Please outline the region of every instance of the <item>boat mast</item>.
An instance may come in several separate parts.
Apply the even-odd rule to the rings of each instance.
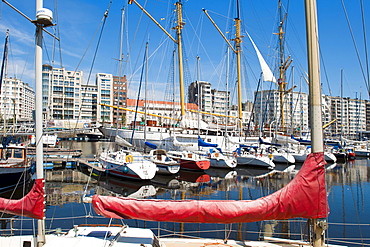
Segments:
[[[307,46],[308,64],[309,86],[310,117],[311,133],[312,153],[323,153],[323,132],[322,125],[321,102],[322,101],[321,94],[320,73],[320,69],[318,47],[318,34],[317,15],[316,0],[305,0]],[[325,238],[324,231],[327,227],[326,219],[312,219],[313,231],[314,231],[313,242],[313,247],[323,247],[325,243]]]
[[[285,124],[284,99],[285,94],[287,93],[286,88],[287,83],[286,82],[286,78],[285,73],[287,69],[290,65],[292,61],[289,56],[285,60],[284,53],[284,41],[285,43],[284,32],[283,27],[286,19],[287,13],[283,14],[282,8],[282,4],[281,0],[279,0],[278,5],[279,11],[280,21],[278,29],[278,33],[276,33],[279,37],[279,77],[278,82],[279,90],[280,112],[280,125],[282,129],[283,130],[284,130]]]
[[[231,39],[235,42],[235,48],[234,48],[211,17],[208,13],[207,10],[203,9],[203,11],[223,38],[226,42],[232,51],[236,54],[237,60],[237,80],[238,102],[238,125],[240,133],[241,133],[242,129],[242,99],[241,78],[241,44],[242,40],[241,31],[241,23],[240,16],[239,11],[240,13],[239,6],[239,1],[237,1],[237,17],[234,19],[236,28],[235,37],[235,39]]]
[[[343,93],[343,69],[341,69],[340,72],[340,83],[341,81],[340,88],[340,92],[341,108],[341,113],[340,130],[340,143],[342,147],[343,145],[343,120],[344,110]]]
[[[198,56],[196,57],[197,61],[197,91],[198,97],[197,95],[198,107],[198,112],[197,116],[198,120],[198,136],[200,136],[200,112],[202,109],[201,93],[200,80],[200,57]],[[200,150],[200,146],[198,144],[198,151]]]
[[[1,92],[3,81],[7,76],[6,75],[7,66],[8,52],[9,31],[9,29],[7,29],[4,47],[3,57],[0,75],[0,94],[2,94],[3,95],[1,104],[2,109],[4,109],[3,114],[2,114],[4,126],[3,127],[3,138],[5,138],[6,134],[6,123],[5,104],[5,92]],[[5,152],[3,152],[3,156],[5,157]],[[4,75],[5,73],[5,77]]]
[[[183,65],[183,61],[182,40],[182,29],[184,25],[182,18],[182,3],[180,2],[176,2],[177,20],[177,26],[175,27],[177,36],[178,54],[179,75],[180,98],[181,112],[181,116],[182,120],[185,115],[185,103],[184,84]]]
[[[175,3],[176,7],[177,17],[177,25],[173,28],[176,29],[177,40],[170,35],[148,12],[135,0],[129,0],[129,4],[135,3],[160,29],[173,41],[177,44],[178,50],[178,59],[179,73],[180,97],[181,115],[181,119],[183,119],[185,115],[185,100],[184,85],[183,64],[182,38],[182,29],[185,23],[183,22],[182,13],[182,5],[181,1]]]
[[[148,46],[148,42],[146,43],[145,52],[145,81],[144,86],[145,84],[144,99],[144,113],[145,111],[144,118],[144,143],[148,142],[147,141],[147,120],[147,93],[148,87],[147,89],[148,79],[148,52],[149,48]],[[146,145],[144,145],[144,153],[146,153]]]
[[[239,1],[237,0],[237,17],[234,19],[236,28],[235,40],[234,38],[235,43],[237,62],[237,79],[238,99],[238,104],[239,130],[242,131],[242,101],[241,80],[241,45],[242,39],[240,27],[241,27],[240,12],[239,5]]]
[[[123,47],[122,49],[123,43],[123,35],[124,23],[125,11],[123,7],[121,10],[121,18],[120,37],[119,56],[118,63],[119,61],[118,76],[118,80],[117,99],[116,120],[116,129],[115,140],[118,135],[119,124],[120,112],[120,93],[122,78],[122,72],[123,52]],[[122,121],[122,117],[121,116],[121,120]],[[122,125],[122,123],[121,121],[121,125]]]

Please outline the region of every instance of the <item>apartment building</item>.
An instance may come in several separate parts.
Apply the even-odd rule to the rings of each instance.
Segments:
[[[211,113],[212,111],[212,96],[211,85],[209,82],[203,81],[197,81],[191,83],[188,88],[188,102],[191,103],[195,104],[200,107],[198,108],[202,111]],[[207,122],[210,122],[213,118],[209,115],[202,114],[202,119]]]
[[[80,119],[90,119],[92,123],[93,122],[97,122],[98,118],[98,109],[100,106],[98,103],[98,86],[96,85],[82,85],[81,88],[81,106]]]
[[[326,129],[325,133],[338,136],[341,135],[348,138],[356,138],[359,132],[362,132],[366,130],[366,102],[363,100],[337,97],[329,96],[324,96],[323,105],[323,118],[324,123],[328,123],[332,122]]]
[[[1,118],[6,120],[13,119],[16,121],[33,121],[33,112],[35,108],[35,93],[33,89],[26,83],[16,78],[4,78],[1,85],[0,104],[0,110]]]
[[[254,116],[254,121],[256,125],[261,126],[274,128],[277,127],[281,127],[281,119],[280,92],[277,90],[263,90],[255,93]],[[304,93],[298,92],[291,92],[284,95],[284,107],[283,111],[284,121],[284,128],[294,130],[308,130],[309,123],[308,116],[309,109],[308,108],[308,95]]]
[[[114,106],[126,108],[127,90],[127,81],[126,76],[118,77],[120,76],[113,76],[113,102]],[[120,110],[116,108],[113,108],[113,124],[116,125],[118,124],[119,128],[120,127],[124,126],[126,123],[126,111]]]
[[[96,75],[96,83],[98,91],[97,100],[97,121],[103,123],[113,123],[113,108],[107,106],[103,106],[99,104],[113,105],[113,99],[114,91],[113,82],[113,78],[112,74],[103,73],[99,73],[97,74]]]
[[[81,87],[83,79],[83,71],[68,71],[64,68],[54,68],[49,65],[43,65],[42,79],[43,97],[43,111],[44,119],[79,119],[81,116]]]

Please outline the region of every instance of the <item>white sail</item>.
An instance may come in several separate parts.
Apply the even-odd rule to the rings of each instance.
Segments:
[[[248,36],[256,52],[257,56],[258,57],[261,68],[263,75],[264,81],[268,81],[277,83],[276,82],[276,79],[273,74],[271,70],[265,61],[262,55],[255,44],[250,35],[247,33]]]
[[[121,146],[126,147],[133,147],[133,145],[118,135],[116,135],[115,139],[115,143]]]

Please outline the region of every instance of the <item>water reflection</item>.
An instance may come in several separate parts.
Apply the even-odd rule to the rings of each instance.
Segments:
[[[82,196],[87,196],[95,194],[131,197],[138,198],[173,199],[177,200],[186,199],[211,200],[253,200],[270,194],[285,186],[297,173],[301,166],[297,163],[293,168],[276,170],[237,168],[232,170],[216,169],[211,169],[204,172],[189,172],[183,171],[177,176],[170,176],[158,175],[148,183],[101,176],[94,176],[87,171],[71,170],[62,170],[46,171],[46,200],[48,207],[47,216],[58,218],[70,216],[73,208],[73,216],[89,215],[89,223],[104,221],[106,224],[106,219],[97,218],[90,206],[82,203]],[[368,213],[370,209],[370,200],[367,196],[370,192],[369,174],[370,160],[366,159],[358,159],[353,162],[330,164],[326,167],[326,177],[329,203],[330,207],[328,236],[333,244],[340,244],[339,240],[345,238],[365,238],[370,239],[370,229]],[[132,220],[124,221],[130,225],[155,229],[155,233],[166,234],[173,231],[177,234],[224,238],[228,234],[233,239],[256,240],[264,236],[270,236],[295,239],[307,238],[307,219],[293,219],[288,221],[272,221],[226,225],[218,224],[188,224],[147,222]],[[110,143],[85,143],[74,143],[76,149],[81,149],[86,157],[92,157],[93,153],[108,147]],[[87,218],[75,218],[61,221],[54,220],[50,227],[69,229],[75,224],[87,223]],[[162,230],[157,230],[158,226]]]

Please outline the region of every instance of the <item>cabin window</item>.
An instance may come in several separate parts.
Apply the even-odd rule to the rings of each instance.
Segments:
[[[11,149],[7,149],[6,152],[6,158],[11,158],[12,156],[12,150]]]
[[[23,158],[23,154],[22,150],[18,149],[17,149],[15,150],[14,151],[14,158]]]

